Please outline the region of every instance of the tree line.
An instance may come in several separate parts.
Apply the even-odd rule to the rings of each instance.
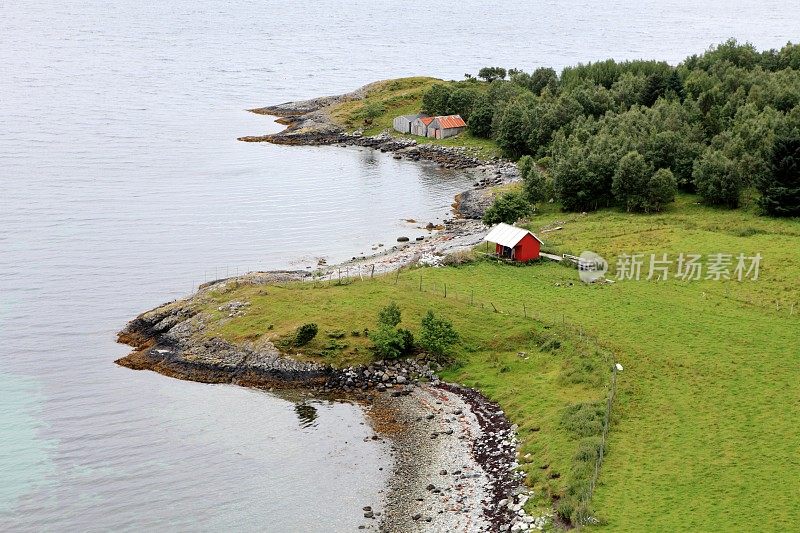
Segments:
[[[761,51],[732,39],[674,66],[658,61],[604,61],[567,67],[559,74],[552,68],[541,67],[531,72],[487,66],[477,74],[488,83],[478,83],[476,78],[434,85],[423,97],[423,110],[432,114],[461,114],[473,136],[493,139],[508,157],[519,160],[527,189],[522,196],[533,203],[554,197],[567,210],[592,210],[616,204],[630,211],[658,211],[673,199],[677,190],[698,193],[706,204],[736,208],[747,190],[756,190],[762,211],[773,216],[800,216],[800,45],[788,44],[779,50]]]

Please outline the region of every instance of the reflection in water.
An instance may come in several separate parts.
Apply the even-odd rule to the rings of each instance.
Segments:
[[[318,416],[318,412],[316,407],[309,403],[305,402],[294,405],[294,409],[302,428],[306,428],[316,426],[316,420]]]
[[[364,150],[359,150],[360,154],[359,156],[362,164],[369,166],[374,166],[378,164],[378,152],[374,150],[370,149],[362,149]]]

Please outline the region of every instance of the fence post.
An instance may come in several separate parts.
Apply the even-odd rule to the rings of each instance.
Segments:
[[[474,290],[471,290],[471,296],[470,305],[474,305]]]
[[[523,309],[524,317],[527,318],[527,314],[526,305],[523,301]]]
[[[444,298],[447,298],[447,285],[448,284],[444,283]]]
[[[422,273],[420,273],[419,290],[421,293],[422,291]]]
[[[374,277],[375,268],[375,264],[373,262],[371,272],[370,279],[373,279]]]

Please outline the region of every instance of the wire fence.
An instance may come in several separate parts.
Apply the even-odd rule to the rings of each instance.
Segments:
[[[596,456],[594,471],[589,484],[588,491],[582,499],[584,506],[588,508],[595,490],[599,476],[601,467],[605,457],[607,440],[610,426],[612,408],[616,394],[617,372],[617,367],[615,362],[612,366],[611,380],[609,384],[603,423],[600,445],[597,457]]]
[[[301,278],[303,282],[315,284],[342,285],[365,280],[384,280],[388,282],[411,284],[407,279],[421,269],[413,267],[402,267],[396,270],[393,265],[382,262],[372,263],[367,262],[332,268],[321,266],[317,271],[309,271],[308,276]],[[440,292],[443,297],[452,297],[460,301],[469,299],[473,303],[497,312],[521,314],[526,317],[542,318],[535,316],[535,307],[529,306],[524,300],[515,305],[505,301],[502,309],[497,307],[497,302],[475,300],[474,290],[461,290],[453,284],[431,282],[431,286],[424,282],[420,273],[419,290],[425,292]],[[730,299],[746,305],[764,307],[765,311],[773,311],[777,315],[786,315],[800,318],[800,304],[792,301],[794,299],[781,300],[777,299],[760,302],[753,301],[752,296],[733,296],[728,287],[718,293],[705,290],[700,294],[703,299],[714,298]],[[193,278],[190,294],[194,292],[200,285],[213,281],[234,277],[250,272],[260,272],[259,268],[243,268],[239,265],[225,265],[225,266],[204,270],[202,278]],[[566,326],[566,319],[561,321]]]
[[[612,411],[617,392],[617,368],[612,349],[587,332],[582,325],[572,323],[567,320],[566,313],[562,313],[561,320],[553,322],[552,312],[549,318],[538,312],[536,304],[528,302],[521,298],[516,304],[505,298],[501,301],[494,301],[471,287],[465,289],[463,285],[425,278],[423,270],[413,269],[400,269],[388,275],[377,276],[372,269],[362,270],[337,269],[311,281],[321,284],[344,284],[356,283],[365,279],[375,279],[379,282],[395,285],[405,291],[423,292],[427,297],[437,297],[443,299],[451,299],[469,306],[478,307],[488,312],[514,316],[538,322],[552,328],[560,329],[562,334],[577,340],[575,349],[579,350],[591,347],[598,348],[610,372],[605,394],[605,407],[600,438],[600,444],[594,466],[594,470],[580,501],[588,508],[596,487],[607,451],[607,442],[611,423]]]

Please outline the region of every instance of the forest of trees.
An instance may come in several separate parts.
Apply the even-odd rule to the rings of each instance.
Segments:
[[[751,45],[731,40],[689,58],[676,67],[657,61],[605,61],[565,68],[559,76],[552,68],[539,68],[531,73],[494,67],[482,69],[478,76],[491,81],[482,85],[474,78],[435,85],[423,96],[423,111],[434,114],[462,114],[472,135],[493,139],[509,158],[525,157],[520,164],[527,188],[523,195],[535,202],[546,198],[534,189],[539,186],[568,210],[591,210],[615,204],[630,211],[657,211],[673,199],[677,190],[696,192],[707,204],[738,208],[745,191],[755,191],[762,211],[773,216],[800,216],[800,45],[787,44],[783,49],[759,52]]]

